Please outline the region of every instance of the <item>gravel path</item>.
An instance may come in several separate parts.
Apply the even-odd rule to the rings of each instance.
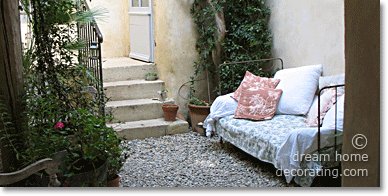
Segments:
[[[252,157],[228,143],[220,144],[217,136],[209,139],[194,132],[188,133],[162,137],[158,138],[148,138],[144,140],[139,140],[125,141],[122,144],[125,149],[125,156],[128,157],[120,173],[122,177],[120,186],[125,187],[197,187],[201,188],[214,187],[275,187],[294,186],[294,184],[287,185],[283,177],[276,176],[276,169],[270,164],[262,162]]]

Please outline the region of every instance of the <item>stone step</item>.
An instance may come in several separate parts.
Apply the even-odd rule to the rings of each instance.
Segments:
[[[163,111],[161,105],[164,103],[158,100],[146,99],[133,99],[135,100],[112,101],[106,102],[106,112],[112,114],[114,119],[111,121],[115,123],[120,122],[136,121],[159,118],[163,118]],[[173,100],[163,102],[166,103],[173,103]]]
[[[104,59],[103,62],[103,78],[104,82],[120,81],[129,80],[144,79],[146,74],[152,72],[156,72],[156,68],[155,64],[151,63],[147,63],[131,59],[129,58],[122,57],[118,58],[114,58]]]
[[[126,100],[137,99],[154,98],[158,98],[161,96],[157,92],[164,89],[164,82],[161,80],[150,81],[140,80],[127,80],[129,81],[106,82],[104,84],[104,88],[106,96],[108,97],[110,101]]]
[[[186,133],[189,131],[189,127],[188,122],[178,119],[172,122],[166,121],[162,118],[157,119],[145,120],[122,123],[110,124],[107,125],[114,128],[119,136],[124,139],[129,140],[138,139],[142,139],[150,137],[157,137],[182,133]]]

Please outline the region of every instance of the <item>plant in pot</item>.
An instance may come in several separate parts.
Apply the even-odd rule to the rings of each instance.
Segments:
[[[111,141],[108,153],[110,158],[106,161],[108,161],[107,180],[107,186],[110,187],[119,187],[121,177],[119,176],[119,172],[123,165],[125,161],[125,157],[123,157],[122,149],[120,145],[119,146],[120,138],[119,139],[115,133],[113,136],[112,132],[109,132],[110,141]]]
[[[193,79],[190,81],[190,85],[189,100],[188,107],[189,111],[190,121],[193,131],[197,132],[203,135],[205,134],[205,131],[202,125],[207,116],[209,115],[210,111],[210,105],[209,101],[202,100],[199,98],[195,96],[194,80]],[[208,91],[208,97],[210,101],[210,95]]]
[[[164,90],[158,91],[158,93],[160,96],[160,101],[163,102],[162,107],[164,119],[166,121],[175,121],[177,116],[177,114],[179,107],[178,105],[173,103],[167,102],[166,103],[167,97],[167,89],[162,89]]]
[[[188,105],[190,118],[192,127],[195,131],[203,135],[205,134],[205,130],[202,125],[207,116],[209,115],[210,111],[210,107],[209,103],[206,102],[195,97],[192,97],[190,100]]]
[[[120,140],[113,129],[113,128],[106,126],[106,117],[102,116],[98,116],[85,109],[77,109],[69,114],[69,118],[62,128],[71,133],[68,137],[70,144],[67,148],[68,154],[64,161],[63,168],[61,168],[65,178],[65,185],[70,186],[105,186],[107,179],[111,178],[117,173],[121,166],[120,156],[122,151],[120,147]]]
[[[158,96],[160,96],[159,101],[164,102],[165,102],[167,98],[167,94],[168,90],[163,88],[162,90],[156,92],[160,95]]]
[[[205,131],[202,125],[203,122],[210,112],[210,107],[212,99],[211,84],[216,82],[214,77],[209,77],[209,75],[216,76],[218,65],[221,63],[223,51],[222,45],[226,34],[225,18],[224,17],[222,3],[218,3],[214,1],[199,0],[195,0],[191,8],[191,12],[194,22],[197,26],[198,38],[196,42],[196,49],[198,52],[199,58],[194,64],[194,73],[189,82],[182,85],[183,86],[190,83],[190,87],[188,100],[189,100],[188,106],[191,125],[194,131],[204,134]],[[204,75],[205,74],[207,86],[207,101],[202,100],[196,93],[195,87],[195,83],[204,79],[198,79],[199,77]]]
[[[179,106],[177,104],[165,103],[163,105],[162,103],[162,108],[164,115],[165,122],[166,121],[175,121],[177,116],[177,112],[179,108]]]
[[[193,132],[194,131],[204,135],[205,131],[202,125],[208,114],[209,116],[211,103],[202,99],[198,98],[198,96],[196,96],[195,83],[196,82],[201,80],[195,80],[193,75],[190,81],[183,83],[180,87],[178,91],[178,95],[182,98],[188,101],[188,105],[190,122]],[[182,95],[182,90],[189,85],[189,88],[188,97]],[[210,101],[210,92],[208,89],[208,98]]]
[[[148,72],[150,73],[146,73],[145,76],[145,80],[148,81],[153,81],[158,79],[158,76],[156,72]]]

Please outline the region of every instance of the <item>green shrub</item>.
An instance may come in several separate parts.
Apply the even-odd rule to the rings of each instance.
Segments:
[[[207,70],[211,71],[213,76],[219,76],[222,82],[221,91],[233,91],[238,87],[247,69],[257,75],[264,76],[268,74],[259,69],[261,65],[233,66],[226,66],[219,70],[218,68],[219,64],[212,59],[213,51],[218,40],[217,33],[217,27],[215,17],[216,13],[224,16],[224,24],[226,28],[226,33],[224,38],[221,43],[222,47],[222,52],[220,62],[230,62],[254,60],[268,58],[271,56],[272,37],[268,27],[270,12],[269,8],[265,4],[265,0],[214,0],[210,1],[206,0],[195,0],[191,9],[192,16],[196,25],[198,36],[196,44],[196,48],[200,57],[194,64],[195,72],[191,80],[195,80],[203,71]]]

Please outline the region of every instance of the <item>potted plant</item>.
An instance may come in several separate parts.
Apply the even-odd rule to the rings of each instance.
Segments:
[[[120,147],[120,140],[113,129],[105,125],[106,118],[104,117],[95,115],[89,111],[84,109],[77,109],[69,114],[69,118],[67,122],[62,125],[58,126],[58,128],[70,133],[67,137],[71,143],[67,148],[68,154],[65,159],[62,170],[64,177],[64,184],[68,186],[105,186],[107,179],[110,180],[118,171],[122,165],[120,160],[120,156],[122,151]]]
[[[199,133],[204,135],[205,134],[205,130],[202,126],[204,121],[209,114],[210,112],[210,105],[208,102],[201,100],[196,97],[192,97],[189,102],[188,106],[190,119],[193,130]]]
[[[158,76],[156,72],[150,72],[145,75],[145,80],[148,81],[153,81],[158,79]]]
[[[186,99],[185,97],[181,95],[181,91],[183,87],[188,85],[189,83],[189,91],[188,104],[190,123],[193,130],[194,131],[204,135],[205,131],[203,127],[202,126],[204,121],[209,114],[210,112],[210,108],[211,104],[207,101],[201,99],[196,96],[195,95],[196,89],[195,91],[194,85],[197,80],[194,79],[194,76],[192,76],[190,81],[186,82],[187,83],[182,84],[178,91],[178,93],[181,97]],[[210,93],[208,90],[208,99],[210,100]],[[208,88],[209,90],[209,81],[208,83]]]
[[[120,157],[122,153],[120,145],[120,140],[113,128],[106,126],[107,117],[103,116],[97,115],[89,110],[80,108],[67,113],[66,118],[61,119],[55,123],[46,122],[40,127],[32,127],[29,132],[28,137],[28,142],[31,147],[26,149],[22,156],[27,160],[35,160],[48,155],[65,150],[66,154],[61,159],[60,171],[58,177],[64,186],[73,186],[77,187],[84,186],[106,186],[106,181],[112,179],[114,175],[118,173],[123,163]],[[51,117],[46,120],[52,121]]]
[[[120,183],[121,175],[120,177],[119,172],[125,161],[121,155],[121,149],[116,147],[118,147],[119,146],[115,146],[114,148],[110,150],[111,156],[111,157],[108,161],[107,180],[107,186],[110,187],[119,187]]]
[[[160,96],[159,101],[164,102],[165,102],[167,98],[167,94],[168,90],[167,89],[163,89],[159,91],[156,92],[160,95],[158,96]]]
[[[194,22],[197,26],[198,38],[196,42],[196,49],[197,49],[199,58],[194,64],[194,74],[191,78],[190,83],[189,101],[188,105],[191,124],[194,131],[204,134],[206,132],[202,126],[202,123],[210,112],[211,94],[210,83],[216,82],[214,79],[209,77],[209,72],[212,76],[216,75],[218,65],[222,63],[223,49],[223,44],[226,34],[226,30],[225,19],[222,5],[212,1],[196,0],[192,5],[191,12]],[[205,74],[207,85],[207,101],[200,99],[195,93],[194,84],[202,74]]]
[[[179,108],[180,107],[176,104],[174,104],[164,103],[163,105],[162,103],[162,108],[164,115],[164,119],[167,121],[175,121],[177,116],[177,112]]]

